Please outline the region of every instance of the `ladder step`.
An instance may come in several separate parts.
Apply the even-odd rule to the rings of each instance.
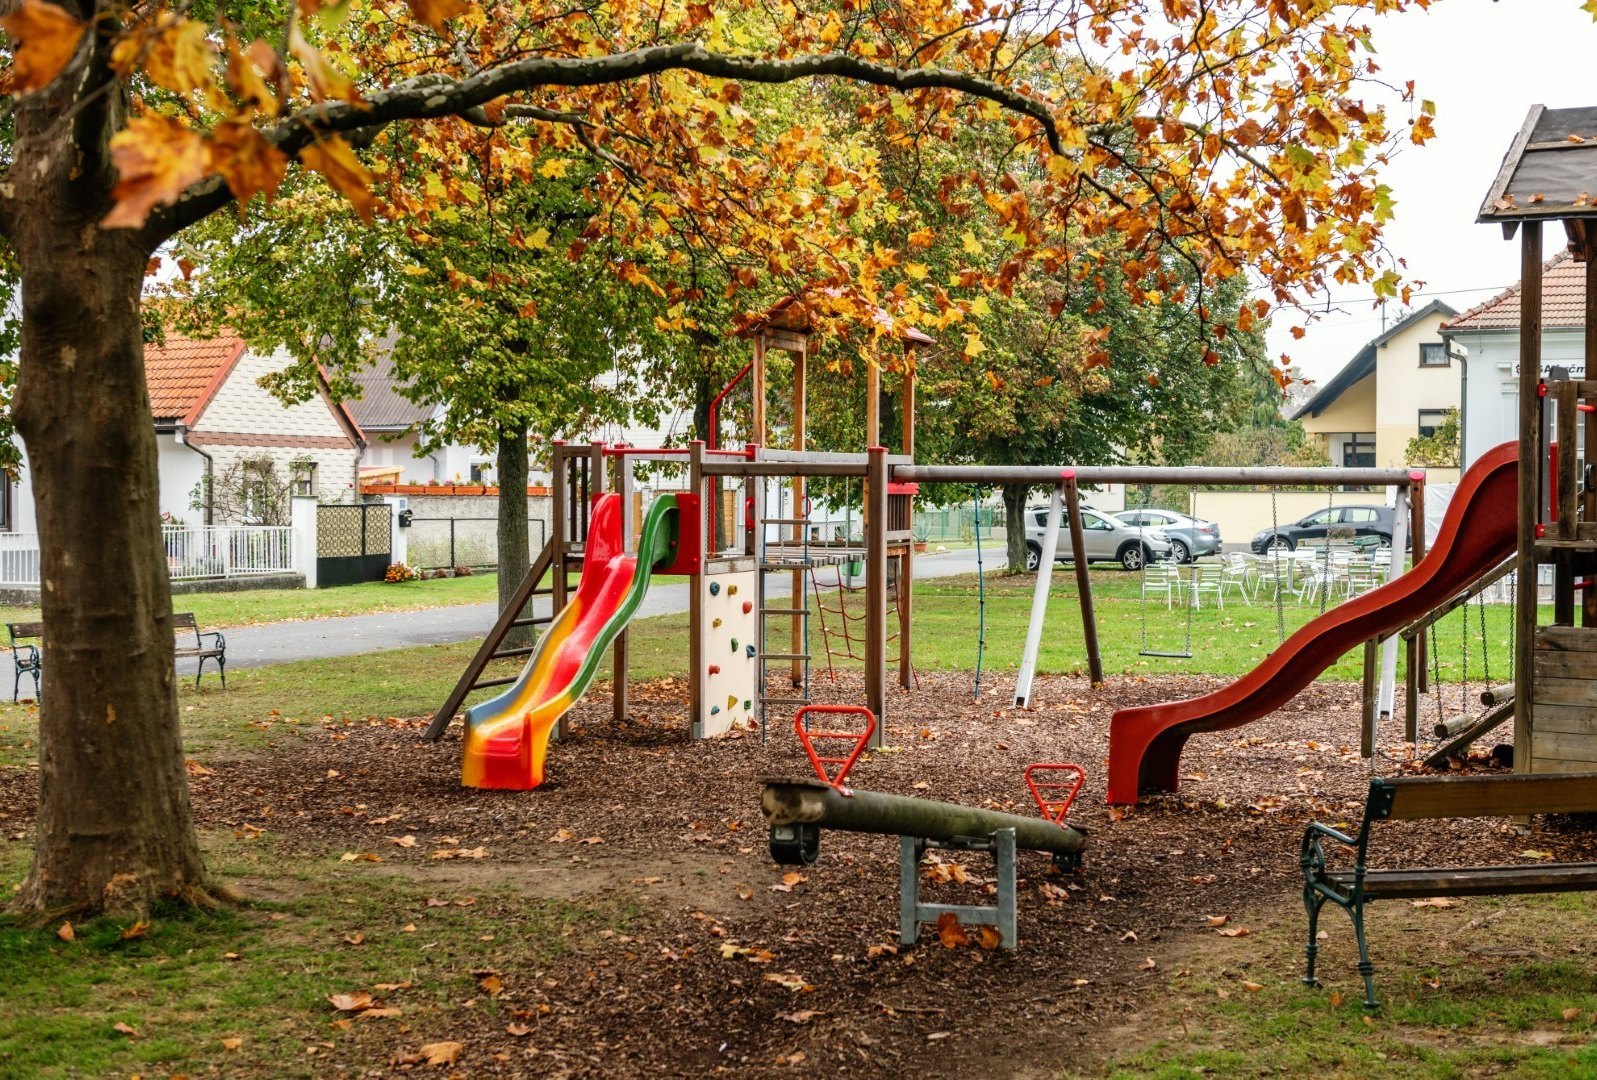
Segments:
[[[813,565],[807,558],[782,561],[769,561],[761,563],[760,570],[803,570]]]
[[[471,690],[475,690],[510,684],[516,681],[519,676],[510,676],[480,681],[472,685]]]
[[[490,655],[490,659],[500,659],[528,655],[533,653],[537,650],[538,646],[525,646],[497,651]]]
[[[763,615],[798,616],[806,615],[810,612],[806,609],[792,608],[762,608],[759,612]]]
[[[766,660],[810,660],[811,654],[805,653],[759,653],[759,658]]]

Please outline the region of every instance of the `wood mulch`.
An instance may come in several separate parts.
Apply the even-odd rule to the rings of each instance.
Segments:
[[[685,738],[685,685],[671,680],[632,686],[632,721],[616,728],[602,693],[576,710],[576,734],[550,748],[550,781],[536,792],[480,792],[458,786],[459,727],[438,745],[419,742],[416,719],[329,724],[293,752],[211,763],[191,780],[198,818],[206,828],[267,827],[304,853],[381,851],[385,871],[446,885],[629,904],[638,912],[625,933],[598,937],[536,971],[501,970],[505,999],[531,1032],[509,1035],[503,1011],[460,1009],[449,1037],[464,1042],[471,1075],[679,1076],[715,1071],[931,1076],[1025,1074],[1086,1067],[1116,1050],[1097,1039],[1145,1006],[1215,914],[1296,907],[1301,886],[1297,846],[1306,820],[1358,821],[1371,768],[1357,755],[1357,686],[1317,683],[1277,714],[1234,731],[1193,738],[1184,757],[1182,791],[1121,814],[1102,803],[1108,724],[1113,709],[1203,694],[1224,681],[1197,677],[1114,678],[1096,691],[1079,678],[1039,678],[1032,709],[1009,708],[1010,681],[990,678],[976,703],[968,674],[923,674],[917,691],[893,693],[887,729],[891,751],[863,758],[849,780],[861,788],[1034,813],[1020,773],[1028,762],[1074,760],[1090,777],[1070,820],[1091,833],[1084,870],[1063,877],[1036,853],[1021,854],[1020,948],[1013,955],[971,944],[945,948],[931,928],[919,946],[898,948],[896,839],[826,833],[819,862],[795,876],[770,861],[758,805],[761,778],[810,775],[789,725],[696,744]],[[1392,823],[1382,845],[1414,863],[1514,862],[1528,841],[1499,821]],[[986,855],[941,853],[973,880],[928,888],[956,902],[986,902],[991,867]],[[1562,858],[1594,857],[1592,836],[1554,822],[1533,844]],[[0,809],[17,821],[32,813],[32,773],[0,773]],[[836,685],[817,679],[818,700],[862,701],[857,675],[841,675]],[[370,1037],[368,1069],[393,1069],[393,1045]],[[487,858],[433,859],[434,851],[481,849]],[[1379,761],[1383,773],[1401,769],[1395,743]],[[384,843],[402,833],[417,837],[414,849]]]

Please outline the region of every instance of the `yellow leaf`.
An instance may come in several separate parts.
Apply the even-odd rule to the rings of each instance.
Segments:
[[[350,78],[335,67],[311,44],[300,34],[297,23],[291,23],[288,38],[290,51],[303,67],[310,86],[312,99],[318,102],[334,99],[356,102],[360,98]]]
[[[539,169],[540,175],[546,178],[564,178],[570,166],[570,160],[562,158],[549,158]]]
[[[425,1044],[420,1047],[421,1054],[428,1065],[451,1065],[457,1062],[464,1048],[462,1043],[453,1041],[444,1041],[436,1043]]]
[[[224,1050],[229,1051],[236,1051],[240,1049],[244,1041],[242,1037],[232,1036],[234,1037],[226,1037],[221,1040],[221,1044]]]
[[[143,61],[144,72],[156,83],[180,94],[187,94],[195,90],[214,86],[212,73],[216,54],[206,37],[207,27],[204,23],[184,18],[177,18],[157,31],[152,40],[147,40]],[[133,37],[122,43],[133,42],[137,45],[140,39]]]
[[[963,353],[966,358],[973,359],[986,350],[979,333],[971,333],[967,335]],[[989,378],[994,378],[989,372]]]
[[[58,5],[37,0],[23,0],[17,9],[0,18],[0,24],[11,38],[12,54],[11,67],[5,89],[11,93],[24,94],[40,88],[52,82],[76,52],[86,26]]]
[[[264,193],[269,201],[276,192],[286,172],[288,158],[267,140],[264,135],[247,122],[229,121],[218,125],[212,135],[211,155],[213,168],[221,174],[242,208],[258,193]]]
[[[462,0],[406,0],[407,5],[417,20],[441,32],[445,21],[465,13],[469,6]]]
[[[110,147],[120,178],[111,193],[117,203],[101,224],[107,228],[141,228],[155,207],[174,203],[188,186],[204,177],[210,170],[210,149],[201,135],[176,120],[156,114],[132,118],[125,128],[112,137]]]
[[[967,229],[962,236],[962,247],[965,253],[973,255],[981,254],[983,250],[982,246],[971,231]]]
[[[306,147],[299,154],[303,165],[321,174],[331,185],[345,196],[362,219],[370,224],[378,202],[370,189],[371,175],[344,140],[336,135],[328,135]]]
[[[261,41],[254,42],[247,50],[241,49],[237,41],[230,36],[227,39],[226,55],[228,60],[226,74],[228,84],[240,101],[248,108],[257,110],[269,116],[276,116],[279,111],[279,98],[262,77],[263,73],[269,78],[279,71],[280,65],[276,52],[268,43]]]
[[[524,238],[527,248],[533,250],[542,250],[547,248],[551,234],[549,229],[540,227]]]

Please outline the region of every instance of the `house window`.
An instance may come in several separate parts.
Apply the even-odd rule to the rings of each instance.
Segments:
[[[15,482],[0,474],[0,531],[12,532],[15,528],[13,517],[13,503]]]
[[[469,475],[471,484],[492,484],[494,461],[485,459],[471,462]]]
[[[1448,410],[1418,410],[1418,435],[1423,438],[1431,438],[1435,433],[1436,429],[1446,421]]]
[[[1352,468],[1373,468],[1375,464],[1375,435],[1371,433],[1355,433],[1349,435],[1343,446],[1343,467]]]
[[[1437,342],[1420,343],[1420,367],[1450,367],[1450,359],[1447,353],[1445,343]]]
[[[316,481],[317,466],[315,462],[296,461],[294,465],[293,484],[293,495],[298,496],[310,496],[315,495],[317,490]]]

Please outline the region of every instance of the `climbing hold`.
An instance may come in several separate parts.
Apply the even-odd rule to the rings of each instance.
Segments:
[[[743,703],[743,710],[751,710],[752,706],[752,702],[749,700],[745,700]]]
[[[751,644],[746,647],[746,657],[753,658],[756,654],[756,649],[754,645]],[[736,642],[734,642],[734,649],[736,646]]]
[[[722,624],[722,618],[714,618],[712,622],[712,628],[719,628]]]
[[[712,706],[710,710],[710,715],[717,715],[720,711],[720,706]]]
[[[731,640],[731,650],[734,652],[738,651],[739,645],[738,639],[734,637]]]
[[[709,665],[708,672],[711,676],[719,674],[721,670],[719,665]]]
[[[729,695],[727,701],[727,709],[730,710],[736,707],[737,701],[738,700],[735,695]]]
[[[719,595],[720,589],[720,583],[712,581],[709,585],[709,591],[712,596]]]
[[[742,610],[745,615],[752,611],[753,605],[752,601],[744,601],[742,605]]]
[[[728,596],[736,595],[738,591],[738,584],[729,584],[728,589]]]

